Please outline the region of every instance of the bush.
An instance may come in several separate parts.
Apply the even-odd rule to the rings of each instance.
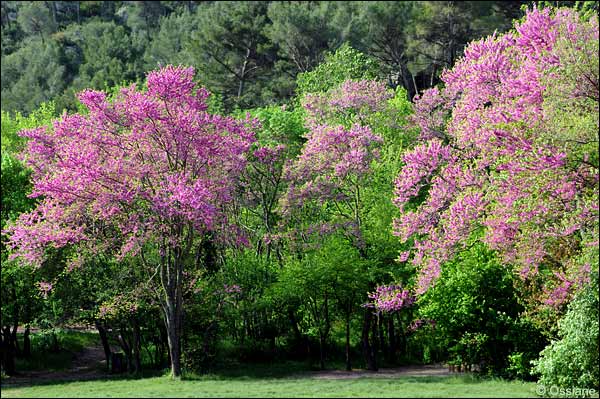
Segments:
[[[510,369],[510,356],[516,356],[516,352],[521,352],[525,358],[534,359],[545,344],[544,339],[539,331],[521,315],[523,308],[518,302],[518,294],[513,285],[513,274],[500,263],[493,251],[487,250],[483,243],[476,243],[467,250],[458,255],[454,260],[444,265],[442,272],[434,287],[430,288],[419,301],[419,317],[435,321],[437,327],[430,332],[439,340],[440,346],[446,353],[439,353],[452,364],[467,366],[476,365],[481,371],[498,375],[517,377]],[[527,374],[527,369],[522,369],[521,373]]]
[[[561,387],[571,387],[599,389],[599,310],[598,273],[594,272],[592,276],[591,283],[580,290],[568,306],[567,314],[559,321],[559,340],[554,341],[541,352],[539,360],[534,361],[534,372],[540,375],[539,383],[545,385],[555,385]]]

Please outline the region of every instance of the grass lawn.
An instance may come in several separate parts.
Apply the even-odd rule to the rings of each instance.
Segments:
[[[99,381],[73,382],[25,387],[3,387],[1,397],[10,397],[536,397],[534,383],[488,379],[478,379],[470,376],[434,377],[364,378],[328,380],[305,377],[268,378],[207,376],[179,381],[172,381],[167,376],[138,379],[112,379]]]

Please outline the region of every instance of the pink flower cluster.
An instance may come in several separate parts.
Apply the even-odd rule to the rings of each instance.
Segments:
[[[374,308],[377,312],[386,313],[390,313],[399,311],[404,308],[411,306],[415,300],[414,296],[409,291],[404,289],[399,285],[392,284],[390,285],[386,285],[378,286],[375,292],[368,294],[368,296],[371,301],[367,304],[365,306]]]
[[[53,284],[48,282],[42,281],[40,281],[35,284],[38,286],[38,290],[39,290],[44,299],[47,299],[48,295],[52,289],[53,288]]]
[[[436,321],[432,319],[415,319],[408,327],[408,331],[410,332],[414,332],[423,327],[428,325],[435,329],[436,323]]]
[[[389,90],[384,82],[372,80],[361,80],[359,81],[347,80],[339,86],[324,93],[315,93],[306,95],[302,100],[302,104],[307,113],[307,118],[308,124],[312,127],[333,122],[334,121],[339,122],[341,121],[346,122],[348,118],[357,121],[361,121],[373,113],[383,111],[387,105],[387,101],[394,97],[393,91]]]

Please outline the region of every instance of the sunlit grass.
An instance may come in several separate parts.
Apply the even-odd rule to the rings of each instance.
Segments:
[[[174,381],[166,376],[160,377],[137,379],[114,379],[98,381],[74,382],[26,387],[2,387],[2,397],[535,397],[535,384],[516,381],[508,381],[493,379],[478,379],[470,376],[448,377],[432,377],[362,378],[338,380],[317,379],[308,377],[258,378],[246,376],[224,378],[216,376],[207,376]]]

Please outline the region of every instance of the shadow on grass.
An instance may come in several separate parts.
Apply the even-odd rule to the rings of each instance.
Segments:
[[[38,380],[31,378],[27,380],[18,380],[24,376],[18,374],[14,377],[2,378],[1,387],[4,388],[24,388],[37,386],[56,385],[62,385],[76,382],[97,381],[118,381],[137,380],[147,378],[152,378],[166,376],[167,374],[165,370],[146,370],[139,374],[113,374],[107,373],[102,370],[97,374],[80,376],[74,375],[56,379],[46,378]]]
[[[315,368],[311,367],[305,362],[284,361],[275,363],[224,363],[204,374],[185,372],[182,378],[183,381],[249,381],[272,380],[323,380],[315,377]],[[170,369],[146,370],[139,374],[111,374],[98,370],[97,374],[79,377],[75,375],[60,379],[52,379],[21,381],[12,384],[9,377],[2,380],[2,388],[21,388],[50,385],[63,385],[75,382],[96,381],[129,381],[161,377],[169,380]],[[496,379],[488,377],[469,374],[459,374],[447,376],[424,376],[402,375],[395,376],[379,375],[374,372],[367,374],[354,376],[348,379],[343,379],[347,381],[352,380],[377,379],[382,381],[399,380],[406,384],[418,383],[424,384],[445,382],[443,384],[458,385],[473,384]],[[324,371],[324,372],[337,370],[332,368]],[[332,380],[342,379],[333,377]]]

